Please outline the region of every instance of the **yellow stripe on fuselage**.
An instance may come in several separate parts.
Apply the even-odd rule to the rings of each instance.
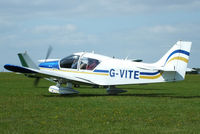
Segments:
[[[178,57],[171,58],[167,63],[167,64],[174,60],[180,60],[186,63],[188,63],[188,59],[187,59],[183,57],[177,56]],[[141,79],[156,79],[160,77],[161,77],[163,72],[161,73],[157,74],[159,75],[151,76],[140,76]]]
[[[41,68],[40,66],[40,69],[48,70],[57,71],[67,72],[74,73],[86,74],[90,74],[99,75],[107,76],[110,74],[106,73],[101,73],[87,72],[74,71],[70,70],[61,70],[55,69],[45,68]]]
[[[153,76],[140,76],[141,79],[156,79],[160,77],[161,77],[163,72],[161,73],[157,74],[159,75]]]
[[[188,59],[187,59],[183,57],[175,57],[171,59],[167,62],[167,64],[172,61],[175,60],[180,60],[186,62],[184,63],[188,63]]]

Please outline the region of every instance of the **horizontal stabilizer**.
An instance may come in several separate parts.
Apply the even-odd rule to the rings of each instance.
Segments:
[[[175,68],[171,68],[167,67],[169,68],[165,67],[158,67],[153,69],[155,69],[155,70],[169,72],[175,72],[176,71]]]
[[[173,68],[167,67],[162,67],[148,66],[144,66],[142,67],[138,67],[138,68],[150,71],[162,71],[173,72],[177,71]]]

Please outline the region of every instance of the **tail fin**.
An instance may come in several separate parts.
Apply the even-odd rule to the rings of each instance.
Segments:
[[[161,58],[156,64],[155,62],[156,66],[163,67],[165,72],[165,70],[172,70],[176,72],[174,78],[174,80],[178,81],[179,80],[184,80],[187,67],[187,66],[189,59],[190,53],[192,42],[180,41],[179,41]]]
[[[39,69],[37,66],[31,59],[26,52],[24,53],[19,53],[18,56],[22,65],[22,66],[35,69]]]

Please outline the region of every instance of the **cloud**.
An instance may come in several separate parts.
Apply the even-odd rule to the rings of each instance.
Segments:
[[[80,31],[79,30],[76,25],[72,24],[68,24],[66,25],[40,25],[33,28],[30,31],[32,31],[32,34],[35,35],[42,37],[42,38],[35,39],[38,40],[38,44],[44,44],[55,43],[58,45],[76,45],[93,44],[97,39],[98,38],[94,35],[84,33]],[[26,30],[28,31],[30,30]]]
[[[9,45],[15,47],[35,46],[46,46],[52,44],[69,46],[78,45],[84,45],[88,44],[91,45],[95,45],[98,39],[96,35],[94,34],[89,34],[79,30],[76,25],[72,24],[61,25],[57,24],[49,24],[45,25],[41,25],[21,27],[19,28],[20,30],[12,33],[10,34],[3,33],[0,37],[0,44],[3,45]]]
[[[45,33],[46,34],[51,33],[55,33],[53,34],[61,32],[59,33],[71,33],[76,31],[77,29],[78,28],[74,25],[72,24],[69,24],[65,25],[61,26],[63,25],[40,25],[33,28],[32,31],[34,33],[41,34]]]
[[[178,29],[176,27],[168,25],[157,25],[159,26],[155,26],[153,27],[147,28],[149,32],[154,33],[174,33],[178,31]]]
[[[92,17],[101,16],[126,15],[140,14],[149,13],[156,13],[164,11],[171,12],[197,10],[199,11],[200,1],[196,0],[189,0],[191,1],[185,0],[170,1],[162,0],[147,0],[149,1],[143,0],[87,0],[81,1],[61,0],[56,2],[47,0],[36,0],[27,2],[26,0],[10,0],[6,1],[0,1],[0,16],[4,18],[9,18],[9,19],[13,18],[20,19],[18,18],[52,17],[50,16],[57,17],[73,17],[88,16]]]

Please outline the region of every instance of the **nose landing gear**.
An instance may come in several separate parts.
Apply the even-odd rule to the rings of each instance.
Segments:
[[[58,82],[56,86],[50,86],[49,88],[49,92],[53,93],[62,94],[76,94],[80,93],[72,88],[72,83],[70,83],[68,82],[66,86],[67,87],[61,87],[61,84],[59,83]]]

